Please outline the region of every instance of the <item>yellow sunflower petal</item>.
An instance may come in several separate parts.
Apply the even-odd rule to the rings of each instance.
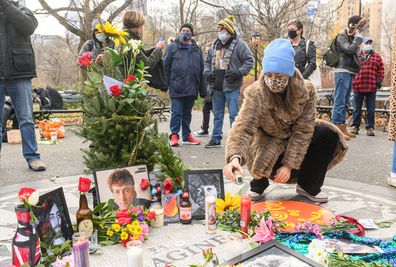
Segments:
[[[240,195],[236,194],[232,199],[231,204],[232,207],[240,206]]]
[[[217,198],[216,201],[216,211],[217,213],[221,211],[224,211],[224,209],[226,205],[224,201],[224,200]]]
[[[119,38],[114,38],[114,43],[116,47],[118,47],[120,43],[120,42]]]
[[[225,200],[223,201],[225,201],[225,205],[227,206],[231,206],[231,204],[232,198],[230,193],[228,191],[225,196]]]

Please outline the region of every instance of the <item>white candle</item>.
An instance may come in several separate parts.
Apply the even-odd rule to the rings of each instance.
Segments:
[[[127,253],[128,263],[128,267],[143,267],[143,249],[141,245],[143,243],[140,241],[134,240],[136,241],[131,241],[127,243]]]

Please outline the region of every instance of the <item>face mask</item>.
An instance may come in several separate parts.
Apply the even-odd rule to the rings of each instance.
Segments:
[[[95,36],[98,41],[103,43],[105,41],[106,37],[105,35],[101,34],[96,34]]]
[[[364,51],[369,52],[373,50],[373,49],[372,45],[367,44],[367,45],[364,46]]]
[[[288,78],[273,78],[265,76],[264,75],[264,80],[265,84],[269,87],[270,91],[274,93],[280,93],[284,91],[288,83]]]
[[[291,39],[295,39],[293,38],[297,37],[297,31],[293,30],[288,30],[288,37]]]
[[[227,33],[223,32],[219,32],[218,35],[219,40],[223,42],[225,42],[228,38],[228,37]]]
[[[188,32],[181,32],[180,35],[181,40],[186,41],[188,41],[192,39],[192,34]]]

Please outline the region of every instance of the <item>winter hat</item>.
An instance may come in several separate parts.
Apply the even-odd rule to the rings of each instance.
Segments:
[[[348,20],[348,28],[350,28],[355,29],[357,25],[362,19],[363,18],[357,15],[354,16],[350,17]]]
[[[367,37],[363,38],[363,43],[366,43],[370,41],[373,42],[373,39],[370,37]]]
[[[190,29],[190,30],[192,34],[193,35],[194,35],[194,31],[193,26],[191,23],[185,22],[187,23],[182,24],[180,28],[179,33],[183,28],[187,28]]]
[[[262,64],[263,66],[263,73],[277,73],[289,76],[291,78],[294,74],[294,68],[295,64],[294,59],[295,53],[290,41],[282,38],[278,38],[269,43],[269,44],[264,51],[264,55]]]
[[[232,16],[227,16],[226,18],[220,21],[219,20],[218,26],[220,26],[225,27],[230,34],[234,34],[235,33],[235,29],[236,23],[235,18]]]

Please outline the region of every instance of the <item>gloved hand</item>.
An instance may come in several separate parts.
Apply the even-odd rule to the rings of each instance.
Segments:
[[[376,85],[379,90],[382,86],[382,81],[380,80],[381,79],[377,77],[376,81]]]
[[[241,78],[242,78],[242,73],[238,70],[234,71],[230,70],[227,70],[224,77],[226,82],[230,83],[235,81]]]
[[[205,79],[207,83],[214,83],[216,78],[213,72],[209,71],[206,71],[204,74]]]

